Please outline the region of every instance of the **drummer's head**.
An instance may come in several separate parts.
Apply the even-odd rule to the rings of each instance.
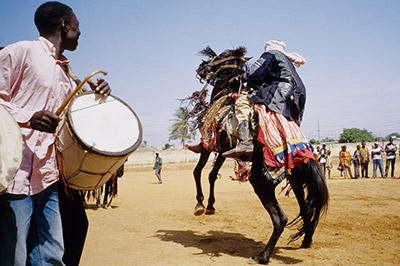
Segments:
[[[68,6],[64,4],[57,2],[46,2],[37,9],[35,13],[35,24],[41,36],[46,38],[58,36],[61,41],[61,48],[72,51],[77,48],[80,33],[79,26],[79,22],[76,17],[72,9]]]

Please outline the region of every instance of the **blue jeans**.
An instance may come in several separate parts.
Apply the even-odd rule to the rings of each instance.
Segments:
[[[376,178],[377,168],[378,165],[379,167],[379,169],[382,177],[386,177],[385,176],[383,169],[383,164],[382,159],[374,159],[373,162],[373,177]]]
[[[0,198],[0,265],[19,265],[23,266],[27,264],[34,265],[63,265],[62,260],[64,249],[57,188],[57,184],[53,184],[41,192],[35,195],[20,195],[4,194]]]

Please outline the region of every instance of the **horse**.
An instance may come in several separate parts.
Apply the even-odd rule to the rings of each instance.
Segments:
[[[246,48],[240,47],[236,49],[227,50],[217,55],[209,46],[198,53],[208,57],[208,61],[203,61],[196,70],[197,76],[201,83],[205,82],[214,86],[210,98],[210,104],[205,103],[205,97],[207,93],[205,86],[201,92],[195,92],[192,96],[182,100],[197,100],[195,107],[188,115],[197,117],[198,124],[204,115],[208,107],[221,97],[229,93],[238,92],[241,86],[239,80],[230,80],[244,73],[243,69],[245,64],[250,58],[245,58]],[[209,174],[209,181],[210,189],[207,207],[203,204],[204,197],[201,184],[201,173],[206,164],[211,153],[200,144],[195,152],[200,153],[200,158],[193,172],[196,186],[196,198],[197,202],[194,211],[194,215],[198,216],[203,214],[210,215],[215,214],[214,202],[215,204],[214,188],[218,173],[226,158],[222,156],[221,150],[227,150],[230,146],[221,142],[217,152],[217,156],[214,162],[212,169]],[[191,147],[187,145],[185,147]]]
[[[275,189],[279,183],[266,178],[264,174],[264,159],[263,148],[261,144],[256,141],[255,146],[254,153],[251,159],[252,164],[251,171],[251,175],[249,180],[256,194],[260,200],[263,206],[269,214],[273,224],[273,232],[269,239],[265,248],[259,253],[251,256],[252,263],[267,264],[278,240],[287,225],[297,226],[298,231],[290,237],[290,242],[295,241],[304,236],[301,246],[301,248],[310,248],[312,244],[312,239],[320,218],[327,210],[329,198],[329,194],[325,179],[320,167],[314,159],[305,160],[294,168],[288,173],[286,177],[297,200],[299,205],[299,215],[288,224],[288,219],[278,202],[275,195]],[[225,159],[221,154],[226,150],[231,148],[226,139],[228,134],[219,134],[217,141],[219,150],[219,154],[216,162],[209,176],[210,186],[210,194],[207,209],[212,215],[215,211],[213,205],[215,203],[214,192],[214,184],[217,174]],[[203,196],[200,181],[201,170],[205,165],[210,153],[202,146],[200,159],[193,172],[195,177],[197,192],[197,203],[195,211],[197,215],[201,214]],[[197,71],[198,73],[204,70],[205,72],[212,68],[207,66],[207,62],[203,62]],[[202,73],[204,77],[209,73]],[[219,72],[217,68],[214,72]],[[240,89],[235,87],[234,90]]]

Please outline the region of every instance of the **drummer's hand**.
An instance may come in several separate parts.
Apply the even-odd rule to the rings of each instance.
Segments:
[[[111,91],[111,89],[108,83],[108,82],[103,79],[97,78],[97,82],[95,83],[94,83],[90,80],[89,80],[86,82],[90,85],[91,89],[97,92],[102,95],[110,95]]]
[[[50,133],[54,133],[60,120],[60,118],[55,114],[49,111],[44,110],[34,113],[30,121],[31,128],[37,130]]]

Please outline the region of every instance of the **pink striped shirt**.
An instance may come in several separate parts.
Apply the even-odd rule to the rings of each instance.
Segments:
[[[76,86],[73,80],[68,75],[63,66],[69,63],[68,59],[62,56],[62,60],[56,60],[56,49],[52,43],[43,37],[39,37],[36,41],[23,41],[12,44],[0,51],[0,102],[13,116],[18,123],[27,123],[34,113],[41,110],[56,111],[63,101],[72,91]],[[57,165],[54,142],[55,138],[54,134],[47,133],[27,128],[21,128],[24,144],[23,159],[15,178],[8,188],[8,193],[15,194],[35,195],[57,181],[59,177],[59,173]]]

